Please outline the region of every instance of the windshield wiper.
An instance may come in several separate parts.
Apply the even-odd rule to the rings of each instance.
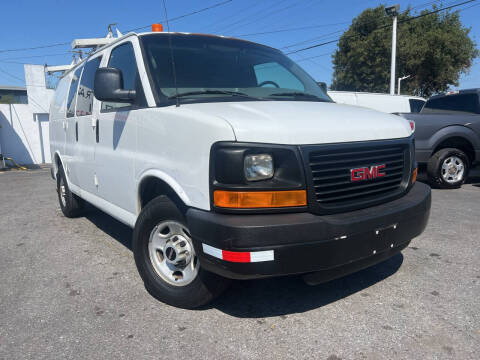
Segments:
[[[186,97],[194,95],[213,94],[236,96],[238,96],[252,98],[256,98],[254,97],[249,95],[241,92],[222,90],[202,90],[200,91],[193,91],[176,94],[169,96],[168,99],[172,99],[182,97]]]
[[[326,102],[331,102],[329,101],[321,98],[315,95],[307,93],[301,92],[283,92],[281,93],[274,93],[269,95],[269,97],[276,96],[282,96],[301,97],[306,97],[314,99],[319,101]]]

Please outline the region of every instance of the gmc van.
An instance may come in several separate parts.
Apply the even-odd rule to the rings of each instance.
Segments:
[[[308,74],[278,50],[248,41],[209,35],[152,32],[122,36],[92,53],[61,78],[50,111],[50,136],[53,167],[61,210],[66,217],[79,216],[86,201],[133,228],[133,249],[136,265],[148,291],[163,302],[185,308],[195,308],[209,302],[225,289],[229,279],[248,279],[302,273],[307,283],[316,284],[365,268],[397,254],[425,229],[430,211],[430,187],[415,182],[417,169],[414,156],[414,125],[403,118],[362,108],[335,104]]]

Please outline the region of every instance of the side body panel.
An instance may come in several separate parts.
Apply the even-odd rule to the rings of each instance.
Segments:
[[[96,143],[96,120],[98,112],[99,102],[93,100],[92,111],[87,112],[82,109],[86,108],[85,104],[93,97],[93,89],[88,88],[83,84],[85,75],[89,75],[86,70],[89,63],[87,61],[78,90],[76,110],[76,125],[78,128],[78,140],[73,149],[73,158],[77,168],[76,173],[77,185],[84,190],[93,193],[95,192],[94,176],[95,172],[95,160],[94,156]],[[99,57],[97,55],[88,60],[90,62]]]
[[[49,123],[49,129],[50,147],[52,163],[54,164],[55,154],[64,154],[66,135],[66,120],[65,116],[66,112],[66,108],[67,96],[70,83],[70,79],[68,76],[61,79],[58,83],[54,98],[50,106]],[[57,169],[55,168],[55,173]]]
[[[69,74],[72,84],[69,90],[68,98],[74,96],[69,106],[67,101],[66,131],[65,152],[64,151],[63,163],[69,182],[79,186],[78,172],[79,174],[78,163],[78,158],[76,155],[78,144],[78,120],[75,109],[76,107],[76,100],[79,82],[80,82],[81,70],[82,72],[81,66]],[[72,116],[67,116],[70,112]]]
[[[138,152],[135,173],[137,184],[149,176],[156,176],[163,180],[172,187],[187,205],[206,210],[210,210],[209,190],[209,162],[211,146],[218,141],[234,141],[235,137],[232,128],[222,119],[213,115],[203,115],[184,106],[177,107],[170,106],[161,108],[144,110],[138,113]]]
[[[445,140],[452,137],[461,137],[469,141],[477,152],[480,151],[480,115],[474,114],[455,114],[451,113],[421,114],[401,114],[407,119],[415,121],[415,136],[417,152],[421,154],[417,161],[422,162],[426,162],[438,145]]]

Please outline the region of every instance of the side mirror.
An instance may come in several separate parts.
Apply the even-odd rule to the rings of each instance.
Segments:
[[[106,68],[100,68],[96,70],[94,81],[94,94],[95,98],[101,101],[105,101],[123,103],[133,103],[136,96],[136,90],[125,90],[123,87],[123,76],[121,70],[114,68]]]
[[[327,84],[324,82],[319,82],[317,83],[322,90],[326,93],[327,93]]]

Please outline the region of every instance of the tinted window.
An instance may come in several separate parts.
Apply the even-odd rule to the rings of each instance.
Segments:
[[[133,47],[131,43],[127,42],[113,49],[110,56],[108,67],[112,67],[122,71],[123,79],[123,88],[127,90],[132,90],[136,89],[136,84],[138,73]],[[102,102],[102,110],[110,110],[118,108],[132,106],[128,103],[122,103]]]
[[[95,73],[99,66],[100,65],[101,57],[96,58],[91,60],[86,63],[80,82],[77,93],[76,115],[79,116],[92,115],[93,100],[94,96],[93,93],[94,83],[94,79]]]
[[[422,111],[423,112],[451,111],[460,112],[477,113],[479,112],[478,105],[479,100],[478,98],[478,94],[474,93],[467,94],[449,95],[431,99],[427,101]]]
[[[175,97],[177,92],[184,95],[180,98],[189,101],[219,101],[219,98],[230,98],[233,92],[236,96],[234,101],[244,99],[262,101],[280,100],[305,101],[332,101],[312,78],[290,59],[279,51],[269,47],[245,41],[211,36],[175,34],[171,36],[172,47],[169,43],[169,37],[161,34],[141,36],[145,51],[146,63],[160,101],[166,102],[166,98]],[[175,77],[173,72],[172,53],[175,67]]]
[[[67,117],[73,117],[75,113],[75,103],[74,99],[76,96],[79,80],[83,66],[83,65],[80,67],[74,72],[72,80],[70,86],[67,103]]]
[[[425,103],[425,101],[418,99],[409,99],[410,109],[411,112],[414,113],[419,113],[422,109],[422,108]]]

